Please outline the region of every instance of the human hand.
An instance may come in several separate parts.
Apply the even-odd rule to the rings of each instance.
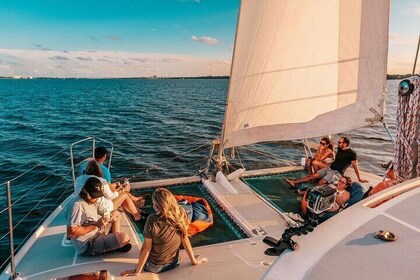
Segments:
[[[127,270],[120,273],[120,276],[137,276],[141,273],[137,273],[136,270],[136,269],[132,270]]]
[[[130,186],[129,182],[125,183],[123,186],[123,190],[126,192],[130,192],[131,188],[131,184]]]
[[[362,179],[360,177],[359,182],[362,183],[366,183],[370,181],[363,179]]]
[[[99,228],[101,228],[109,224],[109,219],[110,219],[112,218],[107,219],[109,218],[104,216],[102,217],[96,222],[96,226]]]
[[[208,259],[207,258],[203,258],[199,256],[195,256],[194,258],[194,262],[193,260],[192,265],[196,265],[206,263],[208,262]]]

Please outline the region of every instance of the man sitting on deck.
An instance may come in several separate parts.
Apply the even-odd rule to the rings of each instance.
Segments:
[[[104,178],[108,183],[111,183],[111,174],[109,170],[104,164],[106,160],[108,152],[106,148],[101,146],[96,148],[95,147],[94,158],[99,164]],[[80,175],[83,175],[88,163],[93,158],[89,158],[89,159],[84,160],[84,162],[80,165],[79,170]]]
[[[304,177],[296,180],[291,180],[286,177],[286,181],[294,188],[298,184],[314,180],[319,179],[318,185],[321,185],[335,183],[343,176],[345,171],[351,164],[354,170],[359,182],[364,183],[369,181],[360,178],[360,174],[357,161],[357,156],[356,152],[349,147],[350,141],[347,137],[341,137],[338,143],[337,153],[333,162],[329,167],[318,170],[318,172]]]
[[[121,232],[121,214],[117,211],[113,211],[111,215],[104,215],[104,217],[99,216],[95,203],[98,198],[104,196],[101,190],[102,184],[98,178],[92,177],[86,181],[83,188],[80,192],[79,196],[75,197],[68,205],[65,213],[67,220],[67,237],[71,239],[76,250],[79,254],[92,256],[115,250],[122,252],[128,252],[131,248],[130,239],[128,234]],[[112,229],[112,233],[108,232]]]

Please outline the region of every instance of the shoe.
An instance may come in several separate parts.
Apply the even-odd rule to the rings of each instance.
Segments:
[[[391,161],[387,163],[382,163],[381,166],[382,168],[387,169],[389,168],[392,163],[392,161]]]
[[[120,248],[116,249],[115,251],[122,252],[128,252],[130,251],[132,247],[131,243],[128,243],[126,244]]]

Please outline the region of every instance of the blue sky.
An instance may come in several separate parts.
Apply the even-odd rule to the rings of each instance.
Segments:
[[[160,75],[169,76],[224,75],[229,74],[238,9],[240,0],[121,0],[117,1],[99,0],[14,0],[0,2],[0,76],[5,76],[114,77]],[[411,72],[417,38],[420,31],[420,0],[392,0],[390,27],[389,72]]]

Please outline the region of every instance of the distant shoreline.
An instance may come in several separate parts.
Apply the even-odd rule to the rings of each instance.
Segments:
[[[84,79],[118,79],[122,80],[127,79],[152,79],[150,80],[157,79],[228,79],[231,77],[227,76],[209,76],[189,77],[160,77],[156,76],[148,77],[115,77],[99,78],[101,77],[93,78],[71,77],[67,78],[51,77],[28,77],[20,76],[10,77],[6,77],[0,76],[0,79],[18,79],[22,80],[33,79]],[[411,74],[387,74],[387,80],[398,80],[406,78],[412,76]]]
[[[93,78],[72,77],[67,78],[53,77],[26,77],[22,76],[8,77],[4,77],[0,76],[0,79],[13,79],[22,80],[43,79],[93,79],[122,79],[120,80],[127,79],[152,79],[150,80],[159,79],[229,79],[229,76],[209,76],[189,77],[160,77],[156,76],[148,77],[113,77],[99,78],[101,77]]]

